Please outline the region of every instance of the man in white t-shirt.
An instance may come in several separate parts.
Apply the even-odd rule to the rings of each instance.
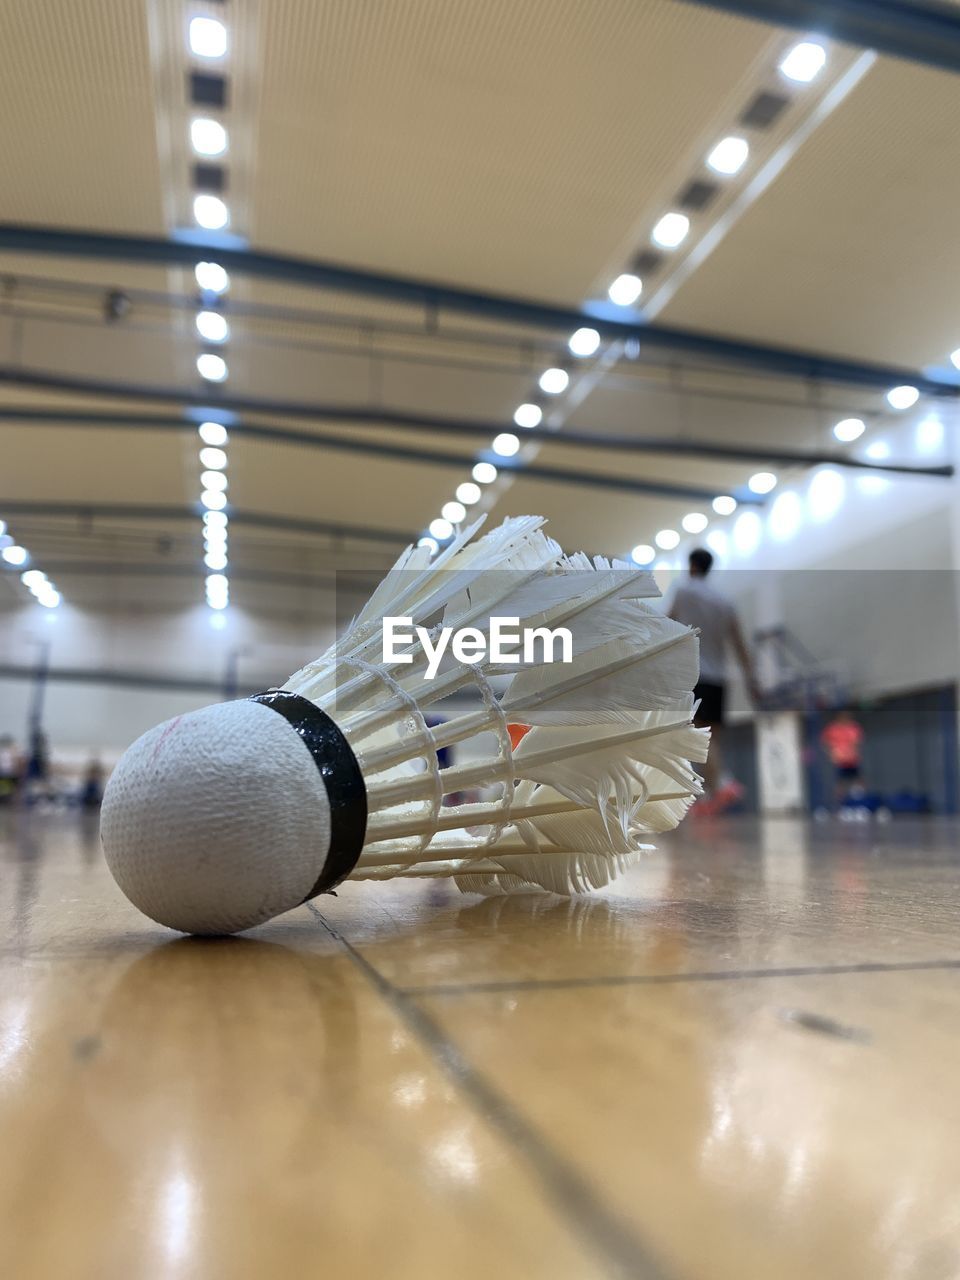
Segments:
[[[695,549],[689,555],[689,576],[675,588],[668,613],[671,618],[700,630],[700,676],[694,691],[700,704],[694,720],[698,726],[708,726],[711,730],[711,742],[708,759],[704,766],[704,780],[707,793],[705,807],[717,813],[743,795],[743,787],[722,770],[720,739],[724,716],[727,679],[727,653],[732,649],[742,667],[751,698],[756,700],[756,686],[752,661],[733,605],[707,580],[714,558],[706,549]]]

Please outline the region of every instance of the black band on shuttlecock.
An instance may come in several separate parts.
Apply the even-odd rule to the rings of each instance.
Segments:
[[[364,780],[356,758],[345,736],[335,722],[310,700],[285,690],[272,689],[253,696],[248,700],[273,709],[285,718],[302,739],[313,757],[326,789],[330,813],[330,840],[325,862],[317,881],[303,901],[332,889],[348,876],[356,865],[364,843],[367,819],[367,798]]]

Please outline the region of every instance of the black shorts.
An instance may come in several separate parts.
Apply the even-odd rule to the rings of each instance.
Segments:
[[[850,780],[859,779],[861,770],[859,765],[835,765],[836,776],[838,780]]]
[[[700,725],[722,725],[724,721],[725,685],[703,681],[697,683],[694,689],[694,697],[701,702],[695,716],[695,724]]]

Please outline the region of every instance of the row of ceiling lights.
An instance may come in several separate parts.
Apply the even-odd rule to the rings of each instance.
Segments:
[[[228,460],[226,449],[228,442],[228,432],[222,424],[210,420],[200,424],[198,431],[201,442],[199,461],[202,468],[201,480],[202,488],[204,563],[207,570],[205,581],[206,602],[213,611],[225,610],[229,603],[229,582],[225,572],[228,562],[228,523],[226,490],[228,486],[226,471]]]
[[[719,559],[727,556],[731,541],[740,557],[751,556],[759,547],[765,531],[777,542],[784,542],[796,534],[805,517],[816,524],[823,523],[839,511],[845,498],[846,484],[844,476],[836,468],[822,467],[815,471],[807,486],[805,499],[794,489],[783,489],[772,503],[766,523],[752,510],[743,511],[729,531],[721,527],[713,528],[705,539],[706,545]],[[915,446],[923,454],[943,447],[944,423],[936,413],[929,413],[916,424]],[[865,474],[858,477],[857,486],[862,493],[875,495],[885,493],[890,483],[884,476]],[[864,428],[860,419],[844,419],[833,429],[838,438],[858,438]],[[890,457],[891,447],[886,440],[873,440],[866,449],[866,457],[880,463]],[[690,512],[681,525],[687,533],[700,533],[705,526],[704,516]],[[662,541],[662,533],[657,543],[662,549],[672,549],[679,545],[674,531],[661,531],[667,533],[666,541]],[[640,562],[649,563],[654,559],[652,548],[635,548]],[[653,567],[668,569],[677,568],[676,561],[661,560]],[[721,514],[732,514],[732,509]]]
[[[467,508],[481,498],[480,484],[491,484],[498,475],[496,466],[486,458],[473,467],[473,481],[458,485],[455,499],[444,504],[439,517],[434,519],[419,543],[434,552],[454,535],[454,527],[465,518]],[[826,51],[820,43],[805,41],[794,46],[780,63],[780,71],[785,77],[799,83],[812,81],[826,63]],[[732,176],[741,170],[749,155],[749,143],[740,136],[728,136],[719,141],[707,155],[707,165],[720,176]],[[654,244],[665,250],[675,249],[688,237],[690,218],[680,211],[668,211],[656,222],[651,235]],[[616,306],[631,307],[641,298],[643,279],[631,272],[623,272],[608,287],[608,297]],[[594,356],[601,345],[600,333],[589,325],[577,329],[568,340],[568,349],[575,358],[584,359]],[[543,372],[538,381],[540,391],[550,397],[561,395],[570,384],[567,369],[554,365]],[[519,404],[514,414],[514,424],[521,429],[534,429],[543,419],[543,406],[532,400]],[[521,448],[521,439],[514,432],[502,432],[491,443],[492,454],[505,458],[514,457]],[[759,473],[749,481],[755,492],[768,492],[776,485],[776,478],[769,473]],[[684,519],[684,528],[689,532],[700,532],[709,521],[702,513],[691,512]],[[656,539],[657,545],[669,550],[680,542],[679,534],[672,530],[661,530]],[[719,495],[714,502],[714,510],[721,514],[731,514],[737,503],[730,495]],[[645,544],[634,548],[633,557],[637,563],[650,563],[655,557],[655,551]],[[755,483],[769,483],[766,489],[756,489]]]
[[[219,422],[205,421],[198,428],[200,440],[201,492],[206,601],[217,622],[223,623],[222,613],[229,605],[228,555],[227,474],[227,429]],[[229,324],[219,305],[230,284],[227,271],[216,261],[201,261],[195,267],[195,278],[200,294],[200,306],[195,317],[197,336],[208,346],[221,346],[230,336]],[[190,54],[206,63],[223,61],[230,43],[226,24],[218,18],[200,16],[192,18],[187,29]],[[194,117],[190,123],[189,137],[194,153],[207,161],[225,156],[229,145],[228,131],[220,121],[207,117]],[[230,226],[230,212],[221,196],[200,191],[194,195],[193,212],[196,224],[205,230],[220,231]],[[208,382],[222,383],[229,376],[226,358],[218,351],[202,350],[196,358],[197,372]]]
[[[803,41],[794,45],[779,63],[779,71],[787,79],[800,84],[810,83],[826,65],[826,50],[820,42]],[[728,135],[716,143],[706,157],[706,165],[720,177],[732,177],[741,171],[749,158],[750,148],[748,140],[738,135]],[[674,210],[664,214],[653,227],[651,239],[658,248],[669,251],[678,248],[686,239],[692,226],[686,213]],[[681,532],[671,528],[660,529],[653,539],[655,545],[640,543],[629,554],[634,563],[644,566],[655,562],[658,548],[663,551],[673,551],[681,542]],[[608,298],[617,305],[633,305],[642,293],[642,279],[631,273],[623,273],[614,280],[608,290]],[[778,477],[770,471],[760,471],[750,477],[746,485],[752,492],[761,496],[771,493],[778,483]],[[707,529],[710,519],[704,512],[691,511],[681,519],[681,530],[691,535],[699,535]],[[723,494],[712,501],[713,512],[720,517],[732,516],[738,505],[733,495]]]
[[[793,46],[779,64],[780,72],[787,78],[798,83],[810,83],[826,65],[826,49],[817,41],[803,41]],[[741,170],[749,157],[749,145],[746,139],[731,134],[719,141],[707,156],[707,166],[720,176],[733,176]],[[669,211],[654,225],[651,239],[662,249],[675,249],[685,240],[690,228],[689,218],[684,213]],[[608,296],[615,304],[628,306],[636,302],[642,292],[642,280],[630,272],[617,277],[609,287]],[[886,401],[893,410],[901,411],[911,408],[919,398],[919,389],[904,383],[886,392]],[[846,418],[836,423],[832,433],[840,443],[850,443],[858,439],[867,428],[861,418]],[[778,485],[778,478],[773,472],[755,473],[748,481],[748,489],[759,495],[769,494]],[[703,512],[690,512],[680,521],[683,531],[692,535],[701,534],[707,527],[709,520]],[[653,538],[657,548],[666,551],[675,549],[681,540],[680,533],[673,529],[663,529]],[[640,544],[630,553],[634,562],[643,565],[652,563],[656,557],[655,546]],[[724,517],[732,515],[738,505],[732,496],[724,495],[716,498],[712,505],[715,513]],[[883,442],[876,442],[867,448],[867,455],[877,462],[889,456],[889,447]],[[960,349],[950,357],[960,369]]]
[[[483,458],[473,468],[472,479],[457,486],[455,499],[446,502],[420,542],[434,551],[453,536],[454,526],[465,520],[467,508],[480,500],[483,486],[497,479],[497,466]],[[209,568],[226,567],[226,476],[208,467],[203,474],[204,486],[206,562]],[[223,60],[229,47],[226,25],[216,18],[194,17],[188,26],[191,53],[205,60]],[[797,83],[810,83],[826,64],[826,49],[818,42],[804,41],[794,45],[780,63],[781,74]],[[742,137],[731,135],[720,140],[707,155],[707,166],[721,177],[738,174],[749,157],[749,143]],[[221,123],[208,117],[191,120],[190,137],[195,153],[205,157],[221,157],[228,148],[228,133]],[[685,213],[669,211],[653,226],[652,241],[662,249],[676,249],[689,234],[690,220]],[[222,230],[229,225],[229,209],[220,197],[200,192],[194,199],[194,220],[206,230]],[[229,326],[222,313],[205,307],[196,317],[197,332],[208,343],[222,343],[229,337]],[[609,285],[608,296],[616,306],[633,306],[644,288],[640,276],[623,272]],[[228,285],[227,273],[216,263],[200,263],[197,268],[197,281],[203,291],[220,296]],[[578,358],[594,356],[601,343],[598,331],[584,325],[569,337],[569,351]],[[204,352],[197,357],[198,372],[209,381],[224,381],[228,371],[224,358],[216,353]],[[540,391],[551,396],[562,394],[569,384],[569,374],[562,367],[550,367],[539,378]],[[544,414],[540,405],[531,401],[519,405],[513,417],[517,427],[530,429],[539,425]],[[886,396],[892,408],[905,410],[915,403],[920,392],[906,384],[892,389]],[[521,448],[519,436],[503,431],[492,440],[493,455],[513,457]],[[835,424],[834,435],[841,443],[853,442],[866,428],[861,419],[849,418]],[[228,582],[221,572],[208,576],[208,603],[212,592],[215,608],[226,607]],[[778,480],[771,472],[759,472],[747,482],[752,491],[762,494],[771,492]],[[709,520],[702,512],[690,512],[682,519],[682,528],[691,535],[704,531]],[[679,544],[680,534],[667,528],[656,534],[655,543],[667,551]],[[712,504],[716,514],[731,515],[737,504],[730,495],[719,495]],[[653,548],[643,543],[631,553],[637,563],[649,563],[656,557]],[[210,548],[210,519],[216,519],[218,547]],[[950,357],[960,369],[960,348]],[[213,429],[220,424],[203,424]]]
[[[226,504],[225,454],[219,445],[226,443],[226,431],[217,423],[203,423],[199,432],[206,447],[201,450],[203,488],[205,561],[208,568],[226,568],[227,515],[222,509]],[[213,301],[225,292],[229,283],[226,271],[216,263],[202,262],[196,266],[196,281],[205,302],[195,319],[197,333],[206,343],[223,343],[230,334],[226,318],[213,308]],[[30,566],[31,554],[8,533],[6,523],[0,519],[0,557],[6,564],[23,570],[19,578],[43,608],[54,609],[61,603],[60,593],[42,570]],[[226,56],[228,40],[225,24],[216,18],[194,17],[187,28],[190,53],[203,60],[218,60]],[[220,121],[198,116],[191,121],[189,134],[193,151],[202,158],[216,158],[227,152],[228,133]],[[202,229],[220,230],[229,224],[229,212],[223,199],[208,193],[196,193],[193,204],[194,219]],[[202,351],[197,358],[197,371],[208,381],[221,382],[227,377],[227,366],[221,355]],[[218,571],[207,576],[207,600],[212,609],[224,609],[228,602],[227,578]]]
[[[206,63],[219,62],[226,57],[229,42],[226,24],[216,17],[193,17],[188,25],[188,42],[190,54]],[[228,131],[220,121],[206,117],[196,117],[191,120],[189,134],[193,152],[204,159],[216,159],[226,154],[229,143]],[[193,198],[193,213],[195,221],[200,228],[211,231],[225,230],[231,221],[228,206],[221,196],[198,191]],[[198,334],[207,344],[218,344],[225,342],[229,336],[229,325],[223,314],[208,305],[198,312],[195,321]],[[203,263],[197,267],[197,283],[208,302],[224,293],[228,283],[225,270],[216,263]],[[197,358],[197,371],[206,381],[221,382],[227,378],[228,371],[225,359],[218,352],[201,352]]]
[[[834,438],[843,443],[849,443],[861,438],[867,426],[861,418],[846,418],[837,422],[833,429]],[[899,411],[911,408],[920,397],[916,387],[904,384],[888,391],[886,398],[891,407]],[[769,495],[777,486],[780,480],[773,472],[761,471],[751,476],[746,484],[750,491],[760,496]],[[681,521],[682,531],[696,536],[706,530],[710,519],[702,512],[689,512]],[[654,538],[655,547],[665,551],[675,550],[681,540],[681,534],[673,529],[662,529]],[[631,558],[639,565],[652,564],[656,557],[656,548],[649,544],[640,544],[631,551]],[[723,517],[731,516],[738,506],[733,496],[724,495],[715,498],[712,505],[715,513]],[[866,450],[867,457],[879,463],[890,456],[890,447],[883,441],[874,441]]]
[[[30,567],[31,556],[27,549],[16,541],[8,531],[6,521],[0,520],[0,558],[14,569],[22,569],[20,580],[30,591],[39,604],[48,609],[56,608],[61,602],[60,594],[44,572],[34,567]]]
[[[812,41],[804,41],[794,46],[780,63],[780,72],[788,78],[800,83],[810,83],[826,64],[826,51],[823,45]],[[719,142],[707,157],[707,165],[720,175],[736,175],[749,157],[749,145],[744,138],[729,136]],[[669,212],[654,227],[652,238],[660,248],[676,248],[686,237],[689,230],[689,219],[681,213]],[[608,295],[613,303],[630,306],[640,295],[643,283],[636,277],[624,273],[611,284]],[[891,409],[900,412],[913,408],[921,396],[918,388],[910,384],[901,384],[890,389],[884,397]],[[861,418],[852,417],[839,420],[833,428],[833,435],[839,443],[852,443],[864,434],[867,425]],[[778,485],[778,478],[772,472],[760,472],[750,478],[747,485],[753,492],[763,495],[770,493]],[[685,532],[696,536],[707,528],[708,518],[701,512],[692,512],[685,515],[680,525]],[[675,529],[663,529],[653,539],[661,550],[671,550],[680,544],[680,535]],[[631,555],[637,564],[651,564],[657,555],[655,549],[647,543],[633,548]],[[874,441],[865,451],[868,458],[878,462],[890,457],[890,447],[883,441]],[[731,515],[738,505],[732,497],[718,497],[713,504],[714,511],[721,516]],[[950,357],[956,368],[960,369],[960,347]],[[715,540],[715,547],[721,546],[721,540]]]

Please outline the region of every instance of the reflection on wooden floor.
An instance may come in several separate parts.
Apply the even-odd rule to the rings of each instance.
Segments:
[[[691,824],[611,893],[570,902],[537,895],[484,900],[436,884],[356,885],[232,941],[179,940],[126,905],[101,864],[95,821],[3,812],[0,822],[0,1275],[11,1280],[300,1277],[622,1277],[947,1280],[960,1274],[960,898],[956,826],[931,821],[873,830],[795,822]]]

